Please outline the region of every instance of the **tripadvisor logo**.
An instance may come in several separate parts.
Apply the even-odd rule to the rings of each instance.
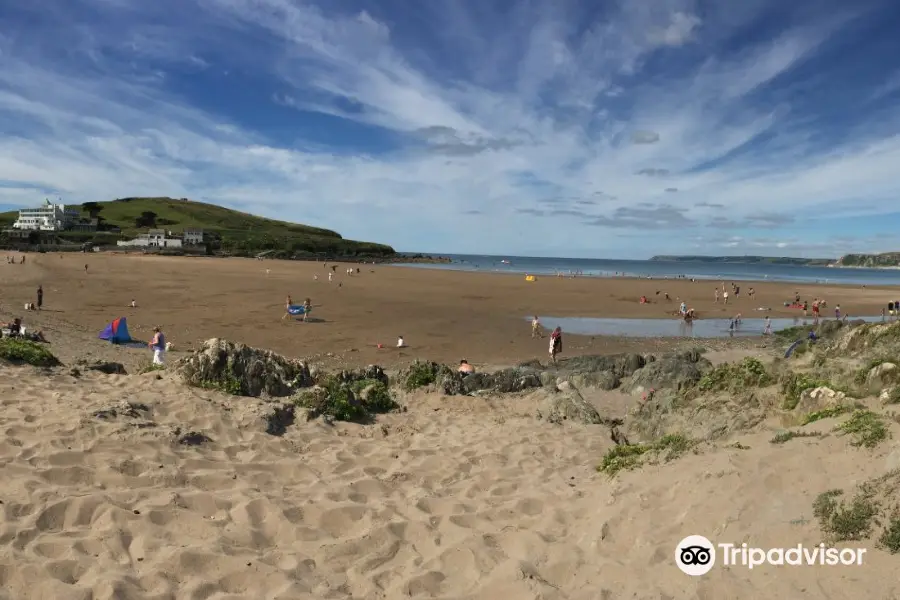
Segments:
[[[717,563],[724,566],[753,568],[764,565],[781,566],[861,566],[867,549],[861,548],[840,548],[826,547],[824,543],[816,546],[805,546],[801,544],[786,548],[771,548],[767,549],[752,547],[745,543],[739,545],[728,543],[713,544],[708,538],[698,535],[691,535],[680,541],[675,550],[675,563],[681,571],[692,576],[706,575]]]

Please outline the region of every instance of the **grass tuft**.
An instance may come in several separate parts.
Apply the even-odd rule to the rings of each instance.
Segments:
[[[2,338],[0,341],[0,358],[15,364],[26,364],[38,367],[50,367],[59,366],[61,363],[44,344],[20,338]]]
[[[645,455],[650,454],[667,462],[675,459],[695,447],[698,442],[681,434],[668,434],[651,443],[645,444],[626,444],[614,446],[604,455],[601,464],[597,466],[597,471],[612,476],[623,470],[628,470],[641,466]]]

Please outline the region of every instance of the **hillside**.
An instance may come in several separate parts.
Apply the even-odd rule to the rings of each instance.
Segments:
[[[91,206],[106,228],[119,227],[122,235],[77,232],[65,233],[60,237],[74,241],[85,241],[98,238],[100,243],[108,243],[109,238],[128,238],[148,229],[148,217],[157,227],[179,233],[186,228],[201,228],[210,235],[212,247],[238,254],[252,254],[271,250],[277,257],[287,258],[294,255],[301,257],[306,255],[387,257],[395,254],[394,248],[385,245],[344,239],[335,231],[265,218],[215,205],[183,199],[161,197],[127,198],[104,202],[82,204],[82,215],[86,220],[91,216],[88,210]],[[17,211],[0,213],[0,225],[7,227],[17,219]]]
[[[877,268],[900,267],[900,252],[887,252],[889,253],[871,254],[849,254],[842,257],[835,262],[834,266],[839,267],[860,267]]]
[[[728,264],[733,263],[751,263],[808,266],[826,266],[832,264],[835,260],[826,258],[767,257],[768,256],[708,256],[686,255],[659,255],[651,257],[650,261],[669,262],[687,262],[720,263]]]

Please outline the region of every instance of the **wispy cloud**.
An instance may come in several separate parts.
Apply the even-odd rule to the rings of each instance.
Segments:
[[[297,0],[45,0],[0,6],[0,100],[0,204],[26,204],[55,193],[75,202],[145,194],[197,198],[336,229],[348,236],[387,242],[407,250],[631,255],[631,243],[647,253],[693,251],[694,240],[728,228],[727,248],[770,248],[774,252],[820,243],[799,223],[823,217],[816,231],[840,231],[846,218],[892,214],[900,186],[895,174],[900,160],[900,105],[890,101],[899,90],[900,43],[870,27],[892,11],[888,0],[825,8],[811,1],[787,5],[768,0],[703,8],[692,0],[560,4],[459,2],[354,4]],[[641,239],[596,234],[599,228],[628,231],[671,230],[673,234]],[[541,226],[567,232],[558,241],[549,235],[521,236]],[[787,233],[778,239],[753,232],[775,228]]]

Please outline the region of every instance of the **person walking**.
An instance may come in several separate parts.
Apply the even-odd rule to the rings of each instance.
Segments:
[[[43,291],[42,286],[41,284],[37,290],[37,310],[41,310],[43,302]]]
[[[164,366],[164,359],[166,351],[166,344],[165,337],[159,326],[153,328],[154,334],[152,339],[148,345],[153,352],[153,357],[152,364],[156,366]]]
[[[551,360],[556,365],[556,357],[562,350],[562,336],[561,327],[556,327],[551,334],[549,346],[549,352]]]

